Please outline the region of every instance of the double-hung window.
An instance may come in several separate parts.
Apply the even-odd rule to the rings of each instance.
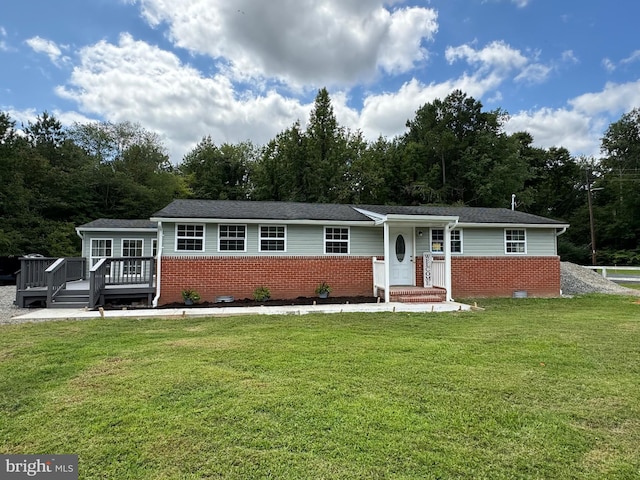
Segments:
[[[259,250],[262,252],[269,252],[273,251],[282,252],[286,251],[286,226],[268,225],[259,226],[259,232],[260,236],[259,241]]]
[[[324,232],[324,238],[325,254],[349,254],[349,227],[325,227]]]
[[[431,253],[440,254],[444,253],[444,229],[431,228]]]
[[[219,251],[228,252],[226,251],[242,252],[246,251],[246,225],[219,225],[219,243],[218,247]]]
[[[431,253],[436,254],[441,254],[445,253],[445,230],[438,228],[431,228],[431,241],[430,245]],[[462,253],[462,233],[460,229],[455,229],[450,231],[450,253]]]
[[[526,254],[526,229],[505,229],[505,254]]]
[[[451,231],[451,237],[450,241],[451,249],[451,253],[462,253],[462,231],[459,229],[455,229]]]
[[[122,257],[143,257],[143,239],[122,239]],[[142,260],[125,260],[123,263],[123,275],[140,275],[142,271]]]
[[[91,266],[95,265],[100,259],[104,258],[113,257],[113,243],[112,239],[91,239],[91,251],[90,255],[91,259]]]
[[[176,224],[176,251],[196,252],[200,252],[204,251],[205,232],[204,225],[194,224]]]

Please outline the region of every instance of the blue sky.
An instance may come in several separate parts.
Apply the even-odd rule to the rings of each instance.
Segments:
[[[260,146],[297,120],[305,124],[318,89],[327,86],[339,122],[373,140],[382,135],[391,138],[403,132],[406,123],[420,106],[459,88],[482,102],[486,109],[501,108],[510,114],[505,131],[530,131],[538,147],[565,146],[575,155],[599,155],[600,138],[609,124],[640,104],[640,40],[636,24],[640,14],[640,2],[517,0],[435,0],[423,2],[368,0],[35,0],[6,3],[0,11],[0,110],[8,112],[19,126],[46,110],[66,124],[91,121],[132,121],[160,134],[175,163],[204,136],[210,135],[217,144],[250,140]]]

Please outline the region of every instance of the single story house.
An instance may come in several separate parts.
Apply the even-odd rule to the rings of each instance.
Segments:
[[[273,298],[283,299],[314,295],[315,288],[323,281],[331,285],[334,296],[381,295],[386,302],[394,298],[394,287],[440,288],[444,299],[470,297],[511,296],[520,290],[530,296],[560,296],[560,262],[557,252],[557,238],[569,226],[563,222],[508,209],[494,208],[320,204],[268,201],[176,200],[145,221],[97,220],[77,228],[83,240],[83,256],[89,259],[88,268],[101,258],[154,256],[156,272],[154,306],[179,301],[183,288],[197,289],[204,300],[213,301],[218,295],[250,299],[256,287],[267,286]]]

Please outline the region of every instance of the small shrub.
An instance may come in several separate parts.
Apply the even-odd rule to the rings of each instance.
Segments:
[[[265,286],[260,286],[262,287],[258,287],[254,290],[253,295],[254,300],[259,302],[268,300],[271,296],[269,288]]]
[[[327,296],[332,290],[332,289],[324,280],[321,284],[316,287],[315,292],[318,295],[326,294]]]
[[[182,297],[185,302],[189,302],[190,301],[194,303],[200,302],[201,297],[197,290],[191,288],[187,288],[182,290]]]

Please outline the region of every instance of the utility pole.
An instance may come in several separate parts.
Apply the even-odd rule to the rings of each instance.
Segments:
[[[586,182],[587,190],[588,206],[590,223],[591,245],[591,249],[592,265],[597,265],[596,251],[595,234],[593,213],[592,202],[592,192],[590,180],[589,173],[588,169],[586,169]]]

